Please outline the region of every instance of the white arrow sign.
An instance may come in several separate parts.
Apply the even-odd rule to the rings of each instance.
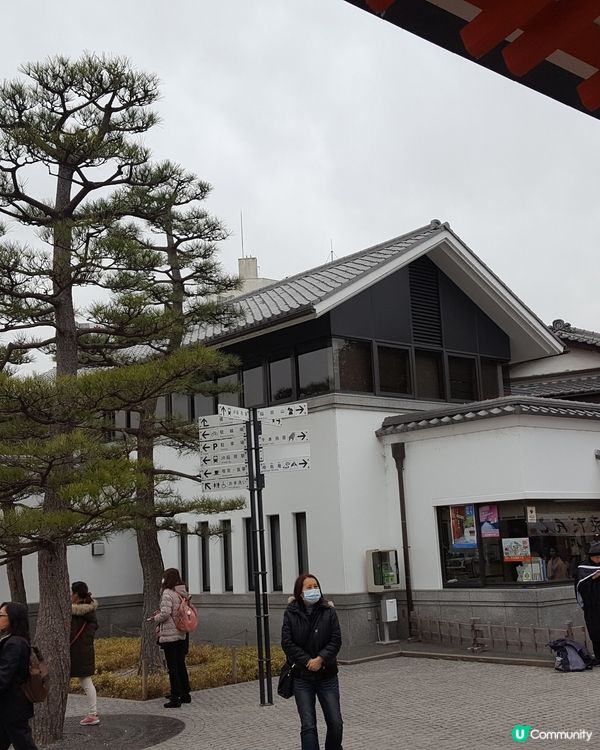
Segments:
[[[228,452],[246,448],[246,441],[245,437],[238,437],[229,439],[201,441],[200,446],[200,451],[201,455],[223,452]]]
[[[208,428],[217,426],[226,425],[237,423],[243,420],[233,418],[220,415],[216,414],[218,415],[214,415],[199,417],[198,422],[199,428]]]
[[[297,403],[259,409],[257,411],[257,415],[259,419],[269,419],[288,418],[308,415],[308,406],[306,402],[300,402],[302,403]]]
[[[202,455],[200,459],[201,466],[213,465],[247,463],[247,455],[246,451],[237,451],[239,452],[221,453],[214,453],[206,455]],[[262,459],[262,449],[259,457]]]
[[[202,468],[199,473],[201,480],[206,480],[214,478],[225,478],[243,475],[247,475],[248,471],[248,464],[232,464],[230,465],[216,466],[208,468]]]
[[[218,415],[226,418],[245,421],[249,420],[250,416],[249,410],[245,408],[225,405],[226,404],[218,404]]]
[[[308,443],[309,439],[309,434],[307,430],[301,430],[297,431],[275,432],[268,434],[261,434],[259,437],[259,441],[260,445],[267,446],[282,444],[299,443]]]
[[[232,478],[230,479],[208,480],[201,483],[202,491],[207,492],[229,489],[242,488],[248,489],[249,483],[248,478]]]
[[[236,425],[225,425],[217,427],[201,427],[199,433],[201,443],[203,442],[212,441],[243,436],[246,434],[246,428],[245,424],[240,424]]]
[[[285,471],[310,469],[310,457],[301,457],[293,459],[285,459],[270,461],[265,461],[260,464],[260,468],[261,472],[268,472]]]

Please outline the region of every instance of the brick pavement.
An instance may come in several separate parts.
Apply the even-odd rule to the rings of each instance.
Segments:
[[[600,742],[600,714],[598,710],[600,686],[600,669],[585,673],[563,674],[537,667],[417,658],[394,658],[341,667],[340,676],[345,731],[344,750],[431,750],[440,746],[447,750],[500,750],[517,747],[511,738],[512,725],[523,724],[546,730],[593,730],[592,742],[557,740],[528,741],[525,745],[543,748],[597,747]],[[104,725],[113,713],[175,716],[185,722],[185,729],[172,739],[154,746],[155,750],[184,750],[200,748],[215,750],[297,750],[299,745],[297,716],[294,703],[276,698],[273,707],[259,707],[257,682],[195,692],[192,703],[176,710],[164,710],[160,700],[144,702],[98,699]],[[85,703],[83,696],[70,696],[68,715],[82,714]],[[86,744],[89,750],[96,750],[92,741]],[[86,729],[92,739],[95,727]]]

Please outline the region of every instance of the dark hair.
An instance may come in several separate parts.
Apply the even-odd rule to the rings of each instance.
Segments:
[[[92,596],[90,592],[86,583],[82,581],[77,581],[72,583],[71,587],[71,591],[77,595],[82,602],[88,604],[92,602]]]
[[[304,605],[304,602],[302,594],[303,585],[305,580],[309,578],[314,579],[317,583],[321,592],[322,592],[321,584],[316,576],[310,573],[303,573],[296,579],[293,590],[293,595],[296,602],[300,604]],[[323,598],[322,593],[321,594],[321,601]]]
[[[30,636],[28,614],[28,609],[24,604],[13,602],[3,602],[0,606],[5,608],[8,616],[10,630],[10,634],[20,636],[30,642]]]
[[[169,568],[164,571],[163,576],[163,588],[168,589],[174,589],[178,585],[185,585],[181,577],[179,570],[175,568]]]

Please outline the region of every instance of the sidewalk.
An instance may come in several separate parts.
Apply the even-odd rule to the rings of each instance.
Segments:
[[[435,747],[451,750],[478,748],[485,750],[502,750],[516,747],[510,733],[514,724],[527,725],[546,730],[587,730],[595,733],[588,747],[596,747],[600,738],[600,718],[597,694],[600,690],[600,669],[581,673],[565,674],[524,664],[489,663],[456,659],[456,654],[441,654],[442,658],[423,658],[413,649],[410,658],[388,656],[372,661],[340,666],[340,679],[345,730],[344,750],[430,750]],[[275,698],[275,706],[259,706],[258,684],[254,682],[195,692],[191,704],[175,710],[163,709],[161,700],[140,702],[106,699],[98,700],[103,722],[100,726],[83,728],[70,719],[68,732],[73,728],[77,735],[53,746],[57,750],[73,750],[84,745],[87,750],[103,750],[108,747],[131,750],[153,747],[157,750],[190,750],[198,747],[213,750],[295,750],[299,748],[298,721],[294,702]],[[180,720],[185,724],[183,730],[169,739],[159,739],[158,727],[167,728],[160,720],[166,718],[170,722]],[[69,696],[69,716],[79,717],[85,713],[85,697]],[[577,747],[583,741],[539,740],[535,746],[554,748]],[[324,730],[319,739],[324,745]]]

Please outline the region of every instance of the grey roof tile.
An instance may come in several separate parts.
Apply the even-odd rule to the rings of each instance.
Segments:
[[[511,383],[511,390],[513,394],[549,397],[554,396],[559,397],[571,395],[591,394],[600,392],[600,375],[591,375],[549,380],[542,380]]]
[[[227,328],[220,325],[199,328],[187,338],[187,343],[218,341],[232,337],[254,327],[261,327],[276,323],[280,319],[297,315],[304,311],[311,312],[317,304],[378,267],[403,254],[420,243],[448,228],[435,219],[428,225],[384,243],[332,261],[316,268],[298,274],[234,299],[231,304],[240,312],[239,319]]]
[[[586,344],[600,348],[600,332],[575,327],[561,319],[557,319],[548,327],[552,332],[562,340],[568,342]]]

